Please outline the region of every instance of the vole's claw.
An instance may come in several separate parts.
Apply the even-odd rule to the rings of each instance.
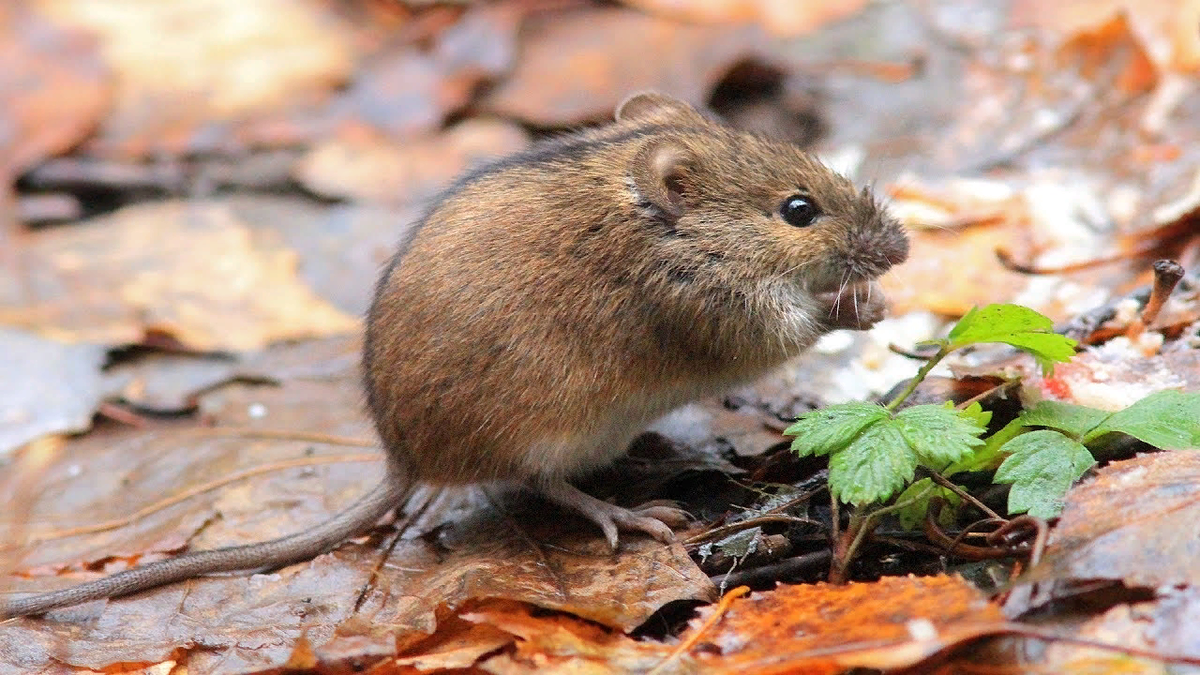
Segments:
[[[634,509],[629,509],[600,500],[587,494],[565,481],[561,481],[539,486],[538,491],[547,499],[576,511],[588,518],[602,530],[612,550],[618,547],[620,530],[643,532],[668,545],[676,539],[670,525],[682,525],[687,523],[688,514],[680,509],[666,505],[662,502],[653,502]]]

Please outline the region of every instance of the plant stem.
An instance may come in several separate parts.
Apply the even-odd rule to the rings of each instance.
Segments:
[[[949,345],[943,344],[935,354],[923,365],[905,388],[890,402],[885,407],[890,412],[895,411],[898,406],[913,393],[918,386],[935,366],[950,353]]]
[[[831,563],[829,582],[837,584],[845,583],[850,563],[864,539],[872,532],[882,516],[897,511],[921,500],[934,489],[931,485],[908,499],[870,511],[869,505],[856,506],[852,510],[847,530],[836,539],[834,553]]]

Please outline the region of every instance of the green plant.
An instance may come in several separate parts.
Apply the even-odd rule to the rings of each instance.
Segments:
[[[785,433],[795,437],[791,448],[801,455],[829,455],[829,490],[838,501],[853,505],[849,526],[838,546],[832,577],[839,580],[860,542],[882,515],[896,511],[903,525],[911,527],[923,520],[932,499],[939,496],[955,507],[961,494],[926,477],[913,483],[918,466],[943,479],[965,471],[995,470],[993,482],[1010,484],[1008,511],[1046,518],[1058,515],[1065,492],[1096,462],[1087,445],[1113,433],[1125,433],[1162,449],[1200,447],[1200,394],[1160,390],[1116,414],[1077,405],[1042,400],[988,438],[983,437],[992,414],[974,403],[957,410],[952,403],[916,405],[897,410],[935,366],[951,352],[979,343],[1004,343],[1031,354],[1047,376],[1056,363],[1068,361],[1075,353],[1075,341],[1052,332],[1052,320],[1027,307],[1005,304],[972,309],[940,340],[929,342],[938,349],[903,391],[885,405],[861,402],[834,405],[802,415]]]

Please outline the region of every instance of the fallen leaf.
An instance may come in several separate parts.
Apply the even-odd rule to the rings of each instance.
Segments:
[[[36,336],[27,332],[0,327],[0,370],[9,386],[0,387],[0,457],[28,442],[45,435],[82,432],[90,428],[95,411],[101,402],[113,396],[122,386],[121,378],[106,374],[101,369],[107,359],[107,350],[98,344],[66,344]]]
[[[823,25],[851,15],[859,11],[867,3],[861,0],[841,0],[837,2],[827,2],[823,0],[625,0],[626,4],[637,7],[646,11],[687,20],[717,23],[740,23],[750,21],[757,22],[773,34],[794,36],[811,31]]]
[[[1069,492],[1057,527],[1052,530],[1044,558],[1023,577],[1024,582],[1052,581],[1119,580],[1130,586],[1158,587],[1200,584],[1200,556],[1196,555],[1195,523],[1200,517],[1200,453],[1183,451],[1146,454],[1128,460],[1115,462],[1098,470],[1094,478],[1083,483]]]
[[[488,623],[471,622],[475,617],[466,610],[443,621],[434,635],[427,639],[405,649],[404,654],[392,660],[390,665],[401,666],[410,666],[422,671],[463,668],[469,668],[486,655],[514,642],[514,635]],[[487,601],[484,605],[499,604],[503,606],[520,604],[506,601]]]
[[[330,139],[314,145],[295,167],[296,177],[310,190],[324,197],[395,203],[413,202],[432,195],[449,184],[457,175],[486,159],[509,154],[522,149],[528,144],[528,137],[520,127],[495,120],[468,120],[442,134],[401,144],[377,138]]]
[[[329,305],[296,280],[296,255],[287,249],[259,247],[244,226],[225,207],[199,202],[169,202],[130,207],[80,226],[39,232],[29,237],[25,261],[36,282],[20,306],[0,307],[0,323],[31,328],[53,338],[112,344],[139,343],[150,330],[167,334],[189,347],[202,350],[255,348],[274,341],[355,331],[359,323]]]
[[[948,316],[962,316],[973,307],[1012,301],[1029,282],[1029,277],[1005,269],[996,256],[995,250],[1001,246],[1009,250],[1020,250],[1029,237],[1027,226],[1020,218],[1006,218],[1003,222],[980,224],[952,229],[922,229],[910,231],[910,256],[907,262],[891,270],[880,280],[895,313],[902,314],[917,310],[925,310]]]
[[[853,668],[888,669],[910,667],[943,650],[992,631],[1004,621],[1000,612],[981,592],[957,576],[915,577],[886,577],[874,583],[852,583],[845,585],[780,586],[773,591],[754,593],[734,603],[720,622],[701,637],[705,649],[697,649],[692,657],[705,673],[782,673],[789,672],[834,673]],[[692,629],[703,622],[706,610],[702,610]]]
[[[1122,409],[1152,393],[1166,389],[1194,391],[1200,389],[1200,352],[1194,349],[1173,349],[1150,355],[1144,354],[1138,346],[1121,335],[1097,347],[1090,347],[1066,364],[1057,364],[1052,377],[1030,383],[1041,396],[1110,411]],[[1148,334],[1147,338],[1161,343],[1162,335]]]
[[[95,44],[82,31],[66,28],[62,22],[49,21],[40,13],[16,4],[0,8],[0,97],[3,101],[3,151],[0,156],[0,181],[10,181],[40,161],[68,150],[85,139],[93,130],[110,102],[113,80],[101,61]]]
[[[570,613],[622,632],[632,630],[669,601],[711,599],[714,588],[679,543],[668,547],[645,536],[627,535],[615,554],[589,522],[570,514],[546,519],[546,504],[507,497],[496,509],[485,499],[465,504],[454,498],[429,523],[436,535],[404,539],[389,553],[379,550],[382,533],[345,544],[332,553],[265,575],[238,574],[197,579],[110,602],[58,610],[46,621],[26,619],[0,625],[0,644],[17,646],[0,654],[0,663],[36,670],[53,654],[58,661],[97,670],[122,662],[158,662],[175,655],[200,672],[218,662],[236,671],[277,667],[291,658],[298,638],[305,636],[321,664],[395,655],[398,645],[433,634],[444,619],[470,599],[503,598]],[[54,572],[54,587],[96,577],[82,562],[110,561],[123,566],[173,537],[195,550],[274,537],[326,519],[367,490],[379,477],[379,463],[359,461],[284,469],[220,487],[111,531],[46,541],[23,553],[4,591],[48,590],[48,576],[30,576],[31,570]],[[25,531],[30,535],[124,515],[164,498],[244,469],[305,456],[304,448],[318,444],[161,428],[150,431],[125,430],[117,436],[95,433],[68,443],[65,456],[46,473]],[[202,415],[220,425],[328,433],[371,438],[358,387],[357,346],[352,340],[286,345],[242,361],[248,371],[271,373],[278,384],[270,386],[231,383],[200,395]],[[386,560],[373,584],[367,585],[382,556]],[[64,652],[50,649],[68,636],[70,645]],[[366,589],[360,609],[353,611],[359,593]]]
[[[1200,658],[1200,645],[1196,641],[1195,627],[1200,619],[1200,592],[1191,586],[1182,588],[1163,588],[1155,600],[1115,605],[1079,623],[1067,619],[1061,622],[1052,619],[1039,623],[1046,628],[1057,628],[1066,634],[1107,644],[1159,654],[1165,659],[1172,657]],[[1127,654],[1118,649],[1101,649],[1063,641],[1048,643],[1038,665],[1047,672],[1140,673],[1159,673],[1170,672],[1171,667],[1159,659]]]
[[[498,654],[477,665],[488,672],[502,674],[543,672],[568,669],[576,673],[613,673],[646,672],[663,660],[670,651],[669,646],[653,642],[639,641],[569,615],[538,613],[532,607],[509,602],[487,604],[462,613],[461,617],[482,627],[492,626],[518,638],[513,641],[515,648],[510,652]]]
[[[485,97],[481,106],[486,110],[544,126],[565,126],[608,117],[624,97],[639,89],[656,89],[695,104],[703,103],[714,84],[739,58],[753,54],[754,47],[765,40],[760,30],[752,26],[734,28],[687,25],[620,8],[590,8],[532,16],[526,21],[521,34],[521,57],[512,73]],[[646,58],[646,45],[654,45],[654,58]]]
[[[395,252],[397,244],[411,227],[420,221],[425,205],[419,201],[396,206],[370,203],[325,205],[297,197],[278,197],[257,194],[233,196],[211,202],[228,209],[236,220],[252,230],[255,243],[268,248],[287,248],[297,253],[300,278],[341,311],[354,316],[363,316],[366,312],[379,271]]]
[[[277,0],[244,4],[235,0],[203,0],[185,3],[135,0],[114,5],[75,0],[37,0],[37,8],[59,24],[96,34],[103,55],[117,82],[114,107],[90,148],[104,155],[141,156],[170,146],[172,136],[176,147],[192,142],[198,128],[216,121],[235,122],[261,111],[323,101],[350,78],[355,58],[345,24],[317,3]]]
[[[1130,0],[1073,0],[1048,5],[1029,0],[1018,0],[1009,8],[1011,25],[1015,27],[1033,26],[1066,34],[1075,34],[1095,29],[1097,25],[1118,13],[1125,15],[1143,40],[1148,43],[1152,57],[1161,64],[1182,70],[1189,70],[1200,67],[1200,36],[1187,28],[1195,25],[1200,15],[1200,3],[1193,0],[1155,0],[1134,2]]]

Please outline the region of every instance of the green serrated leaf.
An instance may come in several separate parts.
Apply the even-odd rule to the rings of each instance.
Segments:
[[[1081,439],[1108,418],[1112,413],[1084,406],[1050,400],[1042,400],[1023,412],[1019,419],[1025,427],[1044,427],[1061,431],[1075,438]]]
[[[961,318],[947,336],[952,345],[959,346],[981,342],[990,342],[995,341],[996,336],[1015,333],[1044,332],[1052,330],[1053,326],[1052,320],[1030,308],[1013,304],[991,304],[982,308],[974,307]]]
[[[1032,333],[1011,333],[999,336],[990,341],[1008,344],[1031,354],[1035,359],[1045,374],[1051,372],[1055,363],[1070,361],[1075,354],[1076,340],[1054,333]]]
[[[981,428],[986,428],[990,422],[993,415],[991,411],[984,411],[979,402],[973,402],[965,408],[958,411],[958,414],[970,420],[977,426]]]
[[[913,530],[921,526],[927,514],[931,500],[939,496],[946,500],[947,504],[939,514],[938,523],[946,529],[954,525],[958,508],[961,504],[961,498],[951,490],[935,485],[930,478],[923,478],[913,483],[896,498],[895,503],[902,506],[896,512],[901,527],[906,530]]]
[[[964,334],[968,334],[978,330],[980,307],[974,305],[967,313],[963,315],[951,330],[947,336],[947,340],[951,343],[959,342]]]
[[[1004,427],[987,438],[983,446],[974,450],[972,454],[946,468],[941,472],[943,476],[949,477],[957,473],[987,470],[996,468],[1004,457],[1000,449],[1009,441],[1021,434],[1025,429],[1019,418],[1011,421]]]
[[[1008,344],[1031,354],[1045,372],[1051,371],[1054,363],[1069,361],[1074,355],[1075,340],[1051,332],[1054,325],[1049,318],[1029,308],[1011,304],[995,304],[980,308],[974,308],[965,315],[950,332],[948,338],[952,350],[976,343],[995,342]]]
[[[859,434],[844,450],[834,453],[830,459],[828,480],[831,491],[841,501],[858,506],[884,500],[890,497],[913,478],[917,464],[917,456],[908,445],[900,431],[891,420],[878,420]]]
[[[894,423],[919,459],[937,470],[959,460],[971,452],[973,448],[985,442],[978,437],[984,432],[984,428],[975,424],[973,420],[961,414],[950,405],[927,404],[912,406],[897,413]]]
[[[865,429],[875,423],[890,416],[888,411],[881,406],[871,403],[857,402],[832,405],[804,414],[793,424],[786,429],[784,433],[795,437],[791,447],[799,456],[828,454],[846,447]]]
[[[994,482],[1012,484],[1008,500],[1008,509],[1011,514],[1024,513],[1043,518],[1050,518],[1059,515],[1067,490],[1096,462],[1089,451],[1080,443],[1054,430],[1036,430],[1018,436],[1004,445],[1002,451],[1010,454],[996,471]]]
[[[1188,393],[1172,390],[1163,390],[1150,395],[1119,412],[1110,415],[1087,434],[1084,440],[1088,441],[1110,432],[1119,432],[1127,434],[1161,449],[1183,449],[1200,448],[1200,393]]]

